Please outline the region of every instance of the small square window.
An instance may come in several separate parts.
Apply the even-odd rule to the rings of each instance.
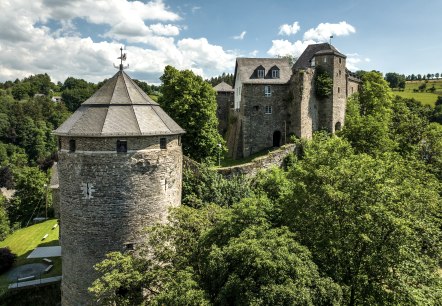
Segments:
[[[267,85],[266,85],[264,89],[265,89],[265,96],[271,96],[272,94],[271,90],[271,86]]]
[[[128,251],[134,250],[135,248],[134,244],[132,243],[129,243],[125,244],[125,249]]]
[[[265,105],[265,114],[272,114],[272,106],[267,105],[266,107]]]
[[[117,153],[127,153],[127,141],[123,140],[117,140],[117,149],[116,147]]]
[[[278,69],[274,69],[273,71],[272,69],[272,78],[280,78],[280,71]]]
[[[74,139],[70,139],[72,140],[69,140],[69,152],[75,152],[76,150],[76,141]]]
[[[265,74],[265,71],[263,69],[259,69],[258,68],[257,73],[258,78],[264,78]]]
[[[166,138],[162,137],[161,139],[160,137],[160,149],[167,149],[167,142]]]

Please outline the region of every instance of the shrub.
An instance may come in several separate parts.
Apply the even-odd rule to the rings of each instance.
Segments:
[[[315,92],[318,98],[320,98],[320,99],[329,97],[332,93],[333,89],[333,80],[329,74],[323,67],[319,66],[316,67],[315,86]]]
[[[7,247],[3,248],[0,248],[0,274],[1,274],[8,270],[14,263],[16,259],[16,254],[12,253],[10,249]]]

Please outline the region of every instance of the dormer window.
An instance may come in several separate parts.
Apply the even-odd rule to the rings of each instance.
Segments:
[[[280,70],[278,69],[273,69],[272,72],[272,78],[280,78]]]
[[[257,71],[257,77],[260,78],[264,78],[265,74],[265,70],[261,68],[260,67]]]

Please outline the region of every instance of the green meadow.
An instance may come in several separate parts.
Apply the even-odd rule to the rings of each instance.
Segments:
[[[428,89],[434,85],[436,89],[434,93],[423,91],[425,92],[416,92],[413,90],[418,90],[419,86],[426,81],[407,81],[404,91],[393,90],[393,93],[399,96],[406,98],[413,98],[421,102],[426,105],[434,106],[438,96],[442,96],[442,79],[437,80],[428,80],[426,87]]]

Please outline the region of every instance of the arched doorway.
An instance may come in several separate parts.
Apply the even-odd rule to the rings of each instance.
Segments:
[[[341,123],[339,122],[338,121],[335,125],[335,132],[338,131],[342,130],[341,129]]]
[[[281,146],[281,132],[279,131],[275,131],[273,134],[273,147],[277,147]]]

